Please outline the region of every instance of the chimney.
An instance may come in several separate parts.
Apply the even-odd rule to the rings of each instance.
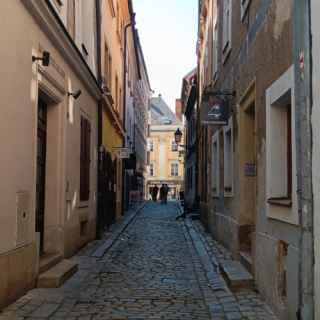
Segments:
[[[177,118],[181,121],[182,121],[182,117],[183,107],[182,100],[180,99],[176,99],[175,113]]]

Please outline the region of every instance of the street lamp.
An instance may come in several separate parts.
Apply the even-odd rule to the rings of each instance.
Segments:
[[[180,129],[178,128],[175,132],[174,134],[175,142],[178,146],[181,142],[182,140],[182,133]]]

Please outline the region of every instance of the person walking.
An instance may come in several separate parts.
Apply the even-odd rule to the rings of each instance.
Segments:
[[[167,184],[163,184],[162,187],[163,188],[162,193],[162,202],[163,204],[167,204],[167,200],[169,189],[168,185]]]
[[[158,193],[158,189],[159,190],[157,186],[155,185],[152,189],[152,200],[155,202],[157,202]]]
[[[163,185],[162,183],[160,190],[160,198],[161,204],[164,204],[165,188],[164,183]]]

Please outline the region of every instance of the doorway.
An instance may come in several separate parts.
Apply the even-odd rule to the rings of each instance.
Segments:
[[[36,230],[40,235],[40,255],[44,255],[44,239],[45,217],[45,201],[46,179],[46,162],[47,140],[47,105],[45,101],[39,96],[38,104],[37,125],[37,158],[36,181]]]
[[[241,147],[241,162],[243,170],[241,192],[242,190],[241,205],[241,212],[239,238],[240,255],[242,262],[250,272],[254,273],[253,267],[254,265],[253,260],[255,248],[255,232],[257,209],[257,192],[256,188],[257,164],[256,139],[256,113],[255,100],[251,101],[243,106],[242,112],[241,123],[242,132],[241,136],[242,140]]]

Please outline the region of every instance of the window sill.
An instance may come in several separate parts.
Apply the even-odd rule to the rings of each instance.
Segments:
[[[284,198],[269,198],[267,201],[269,204],[274,205],[285,207],[292,207],[292,200],[291,198],[287,198],[283,197]]]

